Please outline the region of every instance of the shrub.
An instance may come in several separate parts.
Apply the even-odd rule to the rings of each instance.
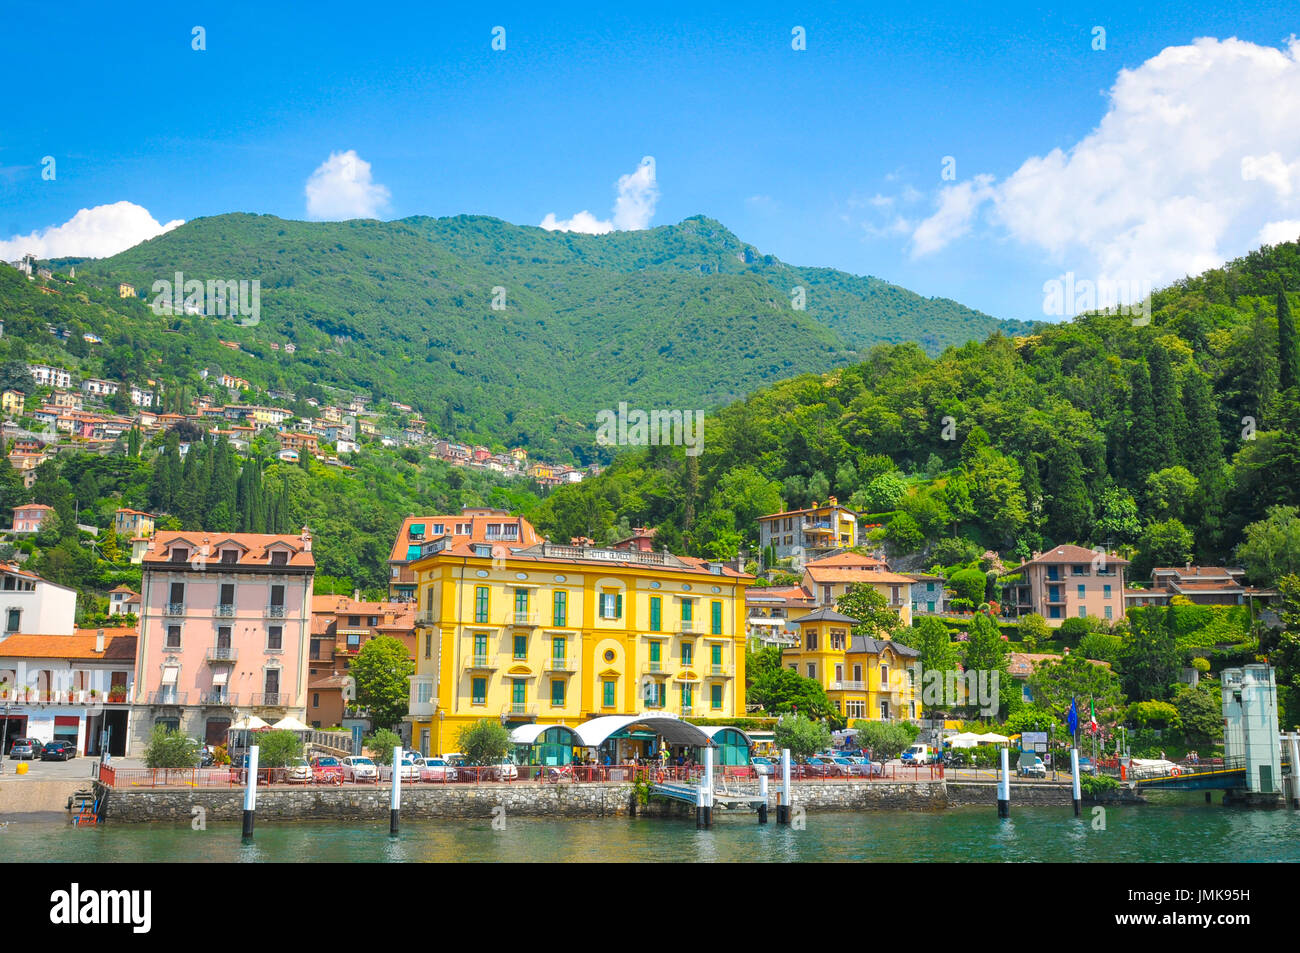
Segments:
[[[1199,657],[1191,660],[1190,666],[1202,675],[1210,673],[1211,667],[1208,659]]]
[[[199,757],[199,745],[191,739],[162,725],[156,725],[146,748],[144,758],[146,766],[150,768],[192,768],[198,765]]]
[[[788,715],[781,718],[774,731],[775,746],[779,749],[788,748],[793,756],[806,758],[829,746],[831,742],[831,731],[824,723],[813,721],[802,714],[793,716]]]
[[[498,720],[485,718],[462,728],[458,737],[458,743],[460,750],[471,763],[485,765],[498,763],[508,755],[512,746],[509,731]]]
[[[1120,783],[1116,778],[1106,775],[1098,775],[1080,774],[1080,788],[1081,796],[1085,798],[1095,798],[1111,792],[1117,791],[1120,787]]]
[[[259,767],[284,767],[303,755],[303,744],[297,733],[285,730],[280,731],[258,732],[254,735],[255,743],[259,749]]]
[[[372,756],[377,764],[388,765],[392,763],[393,749],[401,744],[401,736],[388,729],[379,729],[363,739],[363,746],[372,752]]]

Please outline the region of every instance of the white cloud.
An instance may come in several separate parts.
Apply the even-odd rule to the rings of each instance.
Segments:
[[[0,261],[14,261],[29,253],[44,259],[63,257],[88,257],[99,258],[113,255],[183,224],[183,220],[174,220],[164,225],[157,222],[145,208],[126,201],[79,210],[68,222],[33,232],[26,236],[16,235],[5,241],[0,241]]]
[[[913,230],[913,256],[934,253],[969,231],[984,207],[987,221],[1025,244],[1039,247],[1057,262],[1104,279],[1149,281],[1156,285],[1215,266],[1250,249],[1266,233],[1274,237],[1289,230],[1293,239],[1300,206],[1300,41],[1293,37],[1282,50],[1234,39],[1201,38],[1188,46],[1167,48],[1135,69],[1121,71],[1110,91],[1108,109],[1096,128],[1072,147],[1029,158],[1010,176],[997,184],[988,175],[941,190],[937,211]]]
[[[647,228],[653,216],[659,196],[657,186],[655,161],[652,156],[645,156],[635,171],[621,176],[616,183],[617,194],[611,219],[601,220],[585,209],[567,220],[557,219],[554,213],[548,213],[539,225],[546,230],[571,231],[592,234],[603,234],[616,230],[637,230]]]
[[[1261,229],[1256,239],[1256,245],[1273,245],[1300,240],[1300,219],[1270,222]]]
[[[391,195],[388,188],[372,181],[371,164],[360,158],[354,150],[335,152],[310,175],[305,188],[308,217],[317,220],[335,220],[359,218],[377,218],[388,206]]]

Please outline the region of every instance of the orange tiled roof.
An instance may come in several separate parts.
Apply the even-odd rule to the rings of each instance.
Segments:
[[[0,642],[0,656],[12,657],[81,660],[134,661],[136,653],[137,630],[133,628],[104,628],[104,651],[96,652],[97,629],[74,629],[73,635],[44,635],[40,634],[12,635]]]
[[[1089,562],[1100,554],[1089,549],[1071,544],[1060,545],[1037,555],[1032,559],[1020,565],[1006,571],[1007,574],[1014,573],[1027,566],[1035,564],[1084,564]],[[1129,561],[1116,554],[1109,553],[1105,555],[1106,562],[1122,565],[1128,565]]]
[[[875,568],[888,569],[888,565],[885,561],[872,556],[849,552],[845,552],[808,561],[804,564],[809,567],[842,568]]]
[[[877,584],[881,583],[894,584],[911,584],[915,582],[914,578],[881,570],[859,569],[822,568],[807,564],[805,569],[811,579],[818,584],[839,582]]]
[[[153,537],[143,559],[143,565],[161,568],[165,565],[173,565],[169,551],[173,544],[180,544],[188,548],[190,558],[206,544],[208,548],[208,565],[214,567],[221,564],[220,550],[232,542],[240,554],[234,566],[270,567],[271,563],[270,553],[276,549],[288,549],[289,554],[286,566],[300,568],[313,568],[315,564],[310,547],[310,536],[306,540],[300,535],[283,534],[223,533],[196,531],[161,531]]]
[[[409,538],[409,529],[412,524],[425,524],[425,535],[418,541],[422,543],[444,536],[451,536],[454,544],[477,542],[487,542],[487,523],[501,524],[506,523],[519,525],[518,539],[493,541],[513,547],[527,547],[541,542],[541,538],[530,523],[521,517],[512,516],[505,511],[482,508],[467,508],[463,513],[455,515],[410,516],[403,520],[390,555],[390,562],[406,562],[407,547],[416,543]],[[456,525],[471,523],[471,533],[467,535],[454,533]],[[434,524],[443,524],[445,532],[441,534],[433,534],[430,527]],[[467,551],[458,555],[474,555]]]

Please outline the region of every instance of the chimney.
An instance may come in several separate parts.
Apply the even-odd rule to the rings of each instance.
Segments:
[[[353,590],[352,598],[354,602],[360,602],[360,590],[361,589],[357,588]]]
[[[309,554],[312,550],[312,539],[308,528],[305,524],[302,528],[301,537],[300,537],[303,544],[303,551]]]
[[[95,652],[98,653],[103,653],[105,646],[105,633],[103,628],[99,628],[96,633]]]

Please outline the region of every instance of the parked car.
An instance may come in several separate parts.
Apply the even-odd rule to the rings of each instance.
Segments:
[[[419,780],[427,782],[451,782],[457,779],[457,769],[445,759],[432,757],[419,760]]]
[[[289,783],[310,783],[313,779],[313,768],[306,758],[297,758],[292,761],[287,769],[285,781]]]
[[[41,750],[40,758],[42,761],[55,760],[66,761],[75,757],[76,753],[75,745],[69,742],[56,740],[46,743]]]
[[[848,758],[858,769],[857,773],[862,776],[881,776],[883,773],[883,765],[871,762],[869,759],[859,756],[853,756]]]
[[[843,776],[846,774],[846,769],[838,764],[830,757],[817,755],[810,758],[804,763],[802,775],[806,777],[812,777],[823,778]]]
[[[399,776],[402,781],[420,781],[419,769],[414,759],[403,757],[399,771]],[[392,765],[379,765],[379,780],[392,780]]]
[[[516,765],[511,761],[506,759],[488,767],[487,771],[485,772],[487,779],[495,781],[513,781],[518,779],[518,770]]]
[[[342,759],[342,766],[344,779],[349,781],[360,782],[377,780],[378,774],[377,766],[371,758],[359,756],[349,756]]]
[[[342,784],[344,779],[343,766],[338,758],[331,756],[319,756],[311,759],[312,781],[318,784],[324,783]]]
[[[777,765],[770,759],[763,757],[755,757],[751,759],[751,766],[757,775],[765,775],[771,777],[775,777],[777,770]]]
[[[32,760],[40,757],[44,743],[34,738],[16,738],[10,749],[10,758]]]

